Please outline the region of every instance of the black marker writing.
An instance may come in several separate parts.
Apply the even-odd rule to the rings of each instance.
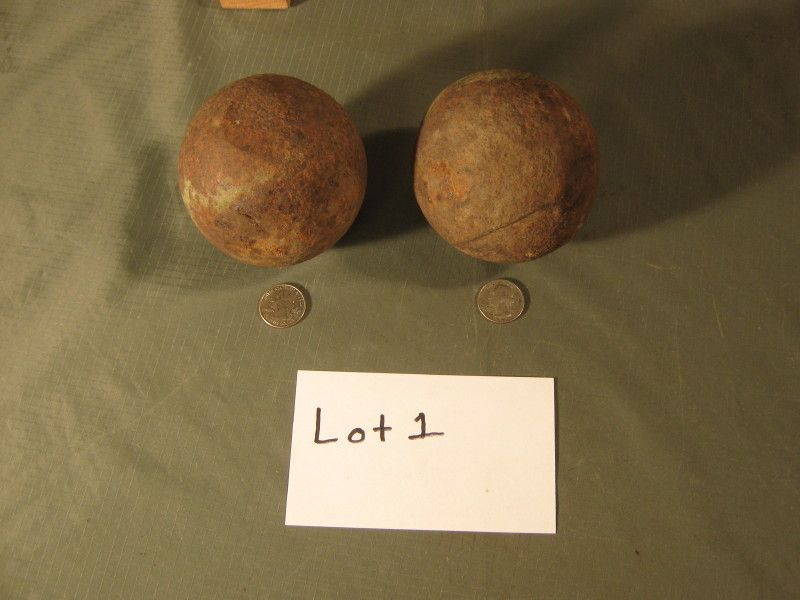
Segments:
[[[320,432],[321,420],[321,408],[317,407],[316,410],[316,426],[315,431],[314,442],[318,444],[323,444],[327,443],[336,442],[339,438],[332,438],[321,440],[319,436]]]
[[[445,432],[437,431],[428,431],[427,427],[425,414],[421,411],[413,421],[419,423],[420,431],[418,434],[408,436],[408,440],[415,440],[422,439],[433,436],[442,436]],[[316,407],[316,415],[314,441],[315,444],[324,444],[333,443],[339,441],[339,437],[320,438],[322,414],[322,408]],[[372,428],[372,431],[378,433],[379,442],[386,442],[386,432],[390,431],[394,428],[386,424],[386,418],[384,414],[380,414],[378,426]],[[357,444],[364,442],[366,439],[366,429],[359,427],[355,427],[347,434],[347,439],[350,443]]]
[[[381,442],[385,442],[385,431],[392,430],[392,427],[386,426],[385,423],[385,418],[384,414],[380,414],[380,423],[378,427],[373,428],[373,431],[379,432]]]
[[[360,428],[355,428],[348,434],[348,440],[352,443],[356,443],[363,442],[365,438],[365,431]],[[355,439],[357,435],[359,439]]]
[[[444,435],[444,432],[426,432],[426,422],[424,413],[420,412],[414,421],[420,423],[420,434],[408,436],[408,439],[423,439],[430,436],[437,436]]]

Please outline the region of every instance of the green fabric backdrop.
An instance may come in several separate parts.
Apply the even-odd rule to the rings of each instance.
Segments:
[[[0,579],[1,598],[793,598],[800,578],[800,238],[800,12],[794,2],[657,3],[442,0],[304,0],[288,11],[222,11],[213,0],[0,1]],[[283,526],[296,369],[547,376],[557,377],[558,533],[554,536],[329,530]],[[521,67],[558,82],[580,101],[595,123],[602,157],[601,190],[586,226],[573,242],[538,261],[505,267],[482,264],[451,249],[425,224],[413,200],[411,170],[416,128],[438,90],[469,72],[489,67]],[[193,227],[177,194],[176,159],[185,124],[206,96],[233,79],[260,72],[281,72],[309,80],[345,104],[364,135],[371,172],[363,213],[339,245],[316,259],[281,271],[241,266],[210,247]],[[472,302],[479,284],[496,275],[517,278],[531,293],[525,318],[502,328],[481,320]],[[285,280],[304,285],[312,297],[311,312],[298,327],[278,332],[262,325],[255,307],[264,288]]]

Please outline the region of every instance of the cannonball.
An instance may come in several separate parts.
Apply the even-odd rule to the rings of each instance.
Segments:
[[[449,243],[460,251],[482,260],[500,263],[521,262],[537,258],[565,244],[579,229],[588,215],[598,183],[597,150],[595,136],[587,115],[570,96],[555,84],[528,73],[511,70],[491,70],[473,74],[453,83],[441,92],[430,107],[421,126],[415,159],[414,188],[417,201],[428,222]]]
[[[179,187],[183,200],[194,223],[211,244],[236,259],[253,266],[284,267],[312,258],[334,245],[352,224],[362,203],[366,186],[366,155],[358,130],[343,108],[330,96],[311,84],[289,76],[266,74],[240,79],[218,91],[204,102],[188,125],[179,155]]]

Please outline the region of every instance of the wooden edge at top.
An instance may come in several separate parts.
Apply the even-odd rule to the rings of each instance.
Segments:
[[[289,8],[291,4],[291,0],[220,0],[220,3],[223,8],[238,9],[284,9]]]

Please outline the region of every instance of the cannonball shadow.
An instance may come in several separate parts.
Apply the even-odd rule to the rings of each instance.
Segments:
[[[413,187],[413,167],[417,134],[417,130],[412,128],[400,128],[368,135],[363,139],[367,157],[368,171],[367,188],[362,206],[352,226],[338,244],[343,247],[363,244],[378,239],[396,236],[414,229],[428,226],[414,198]]]
[[[595,204],[582,231],[574,239],[587,243],[656,227],[669,220],[688,215],[724,201],[729,193],[781,167],[800,150],[800,121],[794,108],[800,103],[797,74],[800,66],[800,41],[795,24],[800,21],[800,8],[782,5],[727,11],[723,16],[693,24],[675,20],[660,22],[657,32],[652,30],[653,16],[643,6],[618,5],[567,11],[529,6],[510,17],[495,6],[486,27],[422,56],[365,90],[347,105],[356,120],[372,129],[384,114],[401,114],[419,120],[440,90],[464,74],[487,68],[517,68],[530,71],[558,83],[579,101],[590,117],[597,133],[600,153],[600,185]]]

